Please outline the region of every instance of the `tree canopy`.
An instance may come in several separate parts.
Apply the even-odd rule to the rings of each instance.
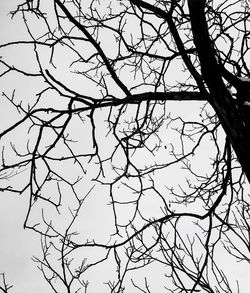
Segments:
[[[17,0],[9,15],[10,20],[0,44],[1,124],[0,136],[1,152],[0,187],[4,196],[19,195],[27,205],[23,226],[41,238],[41,254],[33,258],[52,292],[148,292],[248,292],[243,274],[249,270],[250,256],[250,204],[249,193],[250,171],[250,33],[250,1],[182,0],[87,0],[21,1]],[[5,273],[1,271],[3,279],[0,288],[4,293],[14,289],[7,283]]]

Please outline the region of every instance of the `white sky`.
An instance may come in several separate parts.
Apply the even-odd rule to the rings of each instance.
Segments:
[[[28,199],[10,193],[0,193],[0,231],[1,235],[0,248],[0,273],[5,271],[8,284],[14,284],[13,292],[26,293],[30,293],[34,292],[41,293],[50,293],[50,289],[43,279],[39,271],[35,269],[36,264],[30,260],[33,255],[39,256],[40,252],[40,240],[38,235],[34,235],[32,232],[23,230],[23,224],[25,217],[28,203]],[[14,0],[2,0],[0,3],[0,34],[0,43],[11,41],[20,38],[26,34],[24,27],[17,21],[11,21],[6,14],[11,10],[15,8],[18,1]],[[93,208],[92,202],[87,203],[89,206],[89,214],[83,215],[81,219],[85,224],[89,222],[89,224],[84,232],[88,235],[101,233],[105,228],[102,222],[103,202],[97,197],[103,190],[97,189],[95,195],[97,199]],[[5,78],[5,84],[0,84],[1,90],[11,88],[16,83],[19,87],[23,96],[29,86],[31,91],[35,84],[25,84],[25,87],[20,86],[22,82],[22,78],[12,76],[9,78]],[[188,119],[196,115],[195,107],[185,103],[176,103],[172,105],[173,112],[177,111],[182,113],[185,118]],[[0,110],[1,118],[1,129],[6,127],[5,123],[15,120],[16,113],[11,111],[6,104],[4,110]],[[150,213],[157,215],[160,211],[157,205],[153,206],[152,201],[147,198],[141,203],[145,207],[144,211]],[[22,52],[18,51],[12,53],[13,62],[17,62],[21,55],[23,60],[29,61],[29,52],[23,50]],[[242,270],[239,275],[243,280],[248,281],[250,276],[247,270]],[[128,211],[121,208],[120,213],[125,221],[128,217]],[[171,177],[172,182],[178,182],[179,178],[174,172]],[[94,211],[97,215],[97,221],[93,222],[90,216]],[[104,269],[99,272],[99,276],[103,276],[105,271],[108,275],[109,271]],[[241,293],[248,293],[248,287],[245,288],[241,287]],[[206,154],[206,149],[201,148],[201,155]],[[94,279],[98,276],[97,271],[94,275],[88,277]],[[100,292],[96,282],[95,293]],[[17,139],[23,140],[17,132]],[[85,186],[85,192],[92,186]],[[235,273],[235,265],[230,272]],[[109,207],[105,207],[107,216]],[[155,279],[155,274],[150,276]],[[31,70],[34,68],[30,65]],[[127,190],[124,190],[125,195]]]

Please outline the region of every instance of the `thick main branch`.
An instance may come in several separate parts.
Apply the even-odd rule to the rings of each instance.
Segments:
[[[249,153],[250,145],[250,140],[241,116],[240,115],[235,102],[225,85],[222,78],[220,68],[216,57],[216,53],[209,35],[209,32],[205,15],[205,0],[188,0],[193,35],[195,44],[200,62],[202,75],[210,91],[210,102],[219,118],[222,125],[236,153],[237,157],[250,183],[250,151]]]

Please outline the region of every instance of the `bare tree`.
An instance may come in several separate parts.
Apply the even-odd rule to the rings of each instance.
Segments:
[[[230,268],[235,266],[240,271],[249,270],[250,224],[249,184],[250,180],[250,74],[248,66],[250,58],[250,8],[247,0],[237,1],[174,0],[166,1],[119,0],[99,1],[64,0],[44,1],[27,0],[19,3],[10,15],[14,23],[25,30],[0,45],[1,54],[2,106],[5,122],[1,129],[1,191],[22,195],[30,199],[23,227],[40,234],[42,254],[33,258],[53,292],[244,292],[244,284]]]

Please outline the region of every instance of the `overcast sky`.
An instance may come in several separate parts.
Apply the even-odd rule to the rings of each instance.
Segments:
[[[40,256],[40,237],[32,232],[23,229],[23,224],[25,219],[29,199],[12,193],[0,193],[0,231],[1,235],[0,248],[0,273],[5,272],[8,283],[14,286],[13,292],[24,293],[50,293],[50,288],[44,281],[35,263],[31,261],[33,255]],[[15,9],[16,5],[19,1],[13,0],[2,0],[0,3],[0,33],[0,43],[3,43],[20,39],[27,34],[24,27],[21,23],[17,16],[12,22],[7,14],[10,10]],[[98,198],[94,207],[89,204],[88,213],[83,216],[82,220],[87,227],[86,234],[91,234],[94,227],[97,234],[102,232],[105,228],[102,221],[103,213],[103,202]],[[177,111],[183,115],[188,120],[197,115],[198,103],[192,105],[185,103],[172,105],[173,113]],[[6,127],[7,120],[10,122],[15,120],[15,112],[5,104],[0,104],[0,108],[1,130]],[[13,87],[14,82],[25,92],[28,87],[34,87],[34,84],[26,84],[22,87],[22,79],[11,76],[4,79],[5,83],[2,85],[0,79],[0,91],[6,90]],[[144,211],[156,215],[160,213],[159,206],[154,202],[145,199],[143,203],[145,208]],[[27,51],[18,49],[12,52],[13,62],[22,56],[22,63],[25,59],[29,64],[29,56]],[[239,273],[237,266],[227,267],[232,274],[238,273],[244,282],[249,280],[249,274],[247,270],[243,270]],[[172,182],[177,184],[180,177],[178,173],[171,174]],[[96,222],[90,221],[90,217],[94,210],[96,214]],[[121,211],[125,222],[130,214],[125,211]],[[103,271],[98,274],[92,277],[93,279],[104,275]],[[241,287],[241,293],[248,293],[248,285],[245,290]],[[206,150],[204,147],[199,154],[206,155]],[[102,193],[102,189],[96,189],[96,195]],[[107,207],[107,216],[108,218],[109,207]],[[90,186],[85,186],[87,192]],[[21,134],[16,133],[17,137]],[[223,256],[220,260],[224,261]],[[160,181],[163,177],[157,179]],[[89,225],[86,224],[89,219]],[[155,277],[152,273],[151,277]],[[209,140],[206,144],[209,145]],[[32,71],[32,65],[30,67]]]

